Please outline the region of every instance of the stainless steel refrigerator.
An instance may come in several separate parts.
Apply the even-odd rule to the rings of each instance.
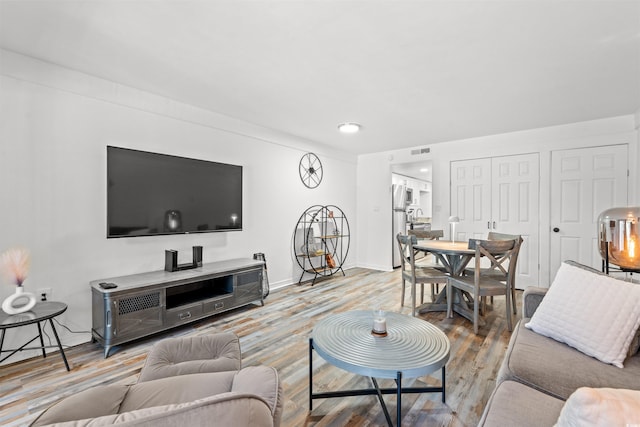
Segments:
[[[406,234],[407,222],[407,216],[406,212],[407,206],[407,193],[405,185],[395,184],[392,187],[392,226],[393,268],[401,266],[401,258],[399,253],[397,239],[396,237],[398,233]]]

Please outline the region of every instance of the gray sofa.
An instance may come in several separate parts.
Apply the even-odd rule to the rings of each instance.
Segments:
[[[567,345],[536,333],[524,327],[542,300],[547,290],[543,288],[527,288],[523,295],[523,319],[516,325],[498,375],[495,388],[486,406],[479,424],[481,426],[507,426],[534,427],[555,425],[566,401],[572,393],[581,387],[640,390],[640,352],[626,358],[622,369],[599,361]],[[596,270],[571,262],[572,264],[588,270],[595,274],[603,274]]]
[[[46,410],[33,422],[32,426],[54,425],[67,427],[116,425],[123,426],[144,426],[155,427],[212,425],[229,426],[279,426],[282,412],[282,388],[276,369],[263,366],[241,368],[241,355],[238,337],[232,333],[217,333],[199,337],[166,339],[156,343],[150,352],[136,384],[98,386],[67,397]]]

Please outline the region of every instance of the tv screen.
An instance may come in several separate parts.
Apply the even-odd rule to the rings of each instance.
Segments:
[[[242,167],[240,166],[122,148],[107,146],[107,238],[176,234],[238,230],[242,230]]]

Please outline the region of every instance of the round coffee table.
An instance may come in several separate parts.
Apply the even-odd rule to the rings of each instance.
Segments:
[[[449,358],[450,346],[448,338],[440,329],[424,320],[396,313],[386,313],[388,336],[382,337],[372,335],[373,311],[350,311],[329,316],[318,323],[314,328],[309,343],[310,371],[309,397],[310,411],[313,398],[324,398],[367,395],[377,395],[388,423],[393,425],[382,396],[384,394],[397,394],[397,425],[401,424],[401,393],[414,393],[437,392],[442,393],[442,401],[445,402],[445,365]],[[313,367],[312,362],[313,349],[328,362],[337,367],[356,374],[370,377],[374,386],[373,389],[339,391],[322,393],[313,393],[312,384]],[[442,370],[442,387],[402,387],[401,382],[403,377],[414,378],[430,374],[439,369]],[[390,378],[396,380],[396,388],[383,389],[379,387],[375,378]]]

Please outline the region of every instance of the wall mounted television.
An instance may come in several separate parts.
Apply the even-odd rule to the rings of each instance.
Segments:
[[[242,166],[221,163],[117,147],[107,145],[107,238],[212,232],[242,230]]]

